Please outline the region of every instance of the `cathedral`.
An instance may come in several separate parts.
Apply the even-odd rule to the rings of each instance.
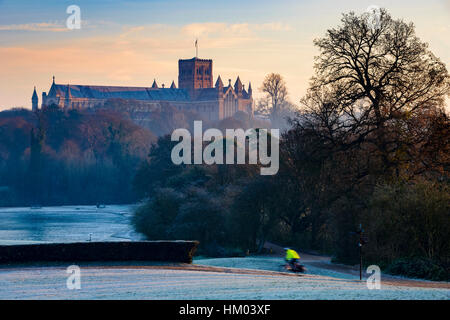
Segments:
[[[206,120],[220,120],[232,116],[239,111],[243,111],[252,117],[254,104],[252,96],[252,88],[250,82],[246,90],[238,76],[233,86],[230,78],[226,87],[219,75],[213,87],[213,61],[209,59],[200,59],[196,57],[191,59],[180,59],[178,63],[178,89],[173,81],[170,87],[159,87],[155,79],[151,87],[133,87],[57,84],[54,77],[48,94],[43,91],[41,109],[51,105],[55,105],[66,110],[71,109],[81,109],[102,107],[110,99],[121,99],[134,102],[129,104],[141,110],[130,110],[146,114],[145,111],[159,109],[169,104],[180,110],[188,110],[197,112]],[[39,107],[38,95],[35,88],[32,97],[32,108],[35,112]]]

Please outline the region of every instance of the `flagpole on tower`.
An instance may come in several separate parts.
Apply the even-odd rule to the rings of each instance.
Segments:
[[[196,58],[198,58],[198,40],[197,38],[195,42],[196,52]]]

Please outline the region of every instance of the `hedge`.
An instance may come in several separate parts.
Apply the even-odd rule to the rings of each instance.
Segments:
[[[156,261],[173,262],[192,263],[192,259],[198,245],[198,241],[139,241],[137,242],[92,242],[36,244],[20,245],[0,245],[0,263],[27,262],[35,262],[40,261],[44,262],[81,261]]]

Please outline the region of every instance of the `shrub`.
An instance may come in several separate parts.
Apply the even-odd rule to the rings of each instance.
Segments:
[[[398,259],[393,262],[387,266],[384,271],[391,274],[398,275],[406,276],[407,277],[420,278],[438,281],[449,281],[450,277],[449,266],[446,266],[435,261],[423,258],[413,258],[411,259]]]
[[[162,189],[158,189],[153,198],[137,208],[133,217],[132,222],[136,230],[137,231],[145,235],[149,240],[166,240],[175,239],[176,236],[171,232],[171,228],[176,217],[183,198],[183,195],[170,188],[164,188]]]
[[[373,260],[390,262],[403,257],[418,257],[425,258],[431,261],[437,261],[447,264],[450,260],[450,194],[446,183],[439,184],[426,181],[420,181],[413,183],[401,183],[380,186],[375,191],[369,203],[369,208],[366,213],[365,220],[369,242],[366,248],[367,257]]]

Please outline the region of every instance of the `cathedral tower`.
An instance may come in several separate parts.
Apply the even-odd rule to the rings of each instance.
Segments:
[[[179,61],[179,66],[178,87],[181,89],[186,89],[190,93],[191,97],[195,89],[209,88],[213,88],[213,79],[212,60],[208,59],[199,59],[195,57],[195,58],[185,60],[181,59]]]

